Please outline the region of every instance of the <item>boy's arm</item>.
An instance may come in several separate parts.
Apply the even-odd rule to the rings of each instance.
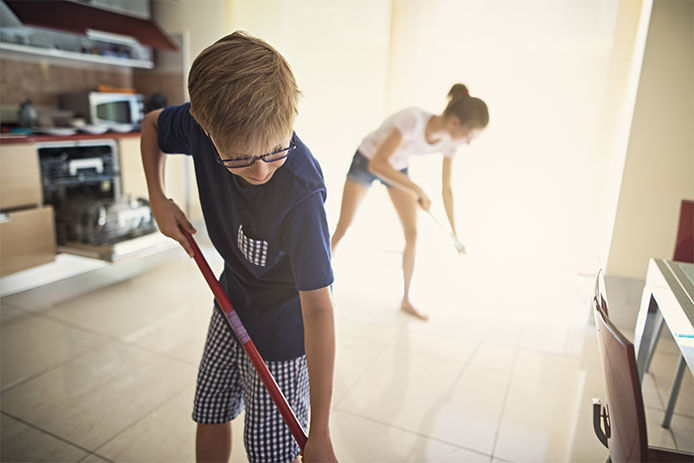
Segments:
[[[305,342],[305,349],[309,376],[310,392],[310,427],[307,441],[303,454],[303,461],[308,462],[318,461],[323,462],[337,462],[332,446],[329,428],[329,417],[333,387],[334,366],[335,358],[335,334],[333,308],[329,286],[315,290],[299,292],[304,326]]]
[[[147,184],[150,206],[154,217],[162,234],[172,238],[179,242],[190,256],[193,257],[193,251],[184,235],[180,232],[179,225],[184,227],[189,233],[195,233],[195,229],[190,223],[181,209],[172,201],[167,198],[164,189],[164,178],[166,155],[160,150],[158,142],[158,119],[162,110],[157,110],[146,114],[141,123],[141,150],[143,166]]]

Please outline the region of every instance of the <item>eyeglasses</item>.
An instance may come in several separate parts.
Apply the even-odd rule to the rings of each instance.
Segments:
[[[250,166],[255,163],[255,161],[259,159],[267,163],[275,162],[287,157],[296,147],[294,136],[293,135],[288,147],[279,149],[275,151],[261,155],[229,159],[222,159],[219,154],[214,143],[213,145],[216,161],[225,168],[242,168]]]

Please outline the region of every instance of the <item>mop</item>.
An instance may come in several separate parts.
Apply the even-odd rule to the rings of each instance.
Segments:
[[[455,246],[458,251],[466,254],[465,246],[457,239],[455,235],[447,230],[443,225],[433,214],[430,210],[426,211],[436,224],[452,239]]]
[[[251,361],[283,418],[302,451],[307,440],[307,436],[263,360],[253,342],[246,331],[241,321],[209,266],[192,236],[186,231],[181,228],[181,230],[190,244],[194,252],[194,258],[210,288],[214,294],[215,298],[225,315],[232,329]]]

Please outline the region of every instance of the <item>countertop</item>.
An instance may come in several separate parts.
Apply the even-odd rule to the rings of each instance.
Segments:
[[[62,141],[95,140],[93,139],[115,139],[140,137],[140,131],[135,131],[124,133],[110,131],[102,134],[94,134],[80,133],[68,136],[59,136],[39,134],[26,135],[0,134],[0,144],[4,145],[7,144],[32,143]]]

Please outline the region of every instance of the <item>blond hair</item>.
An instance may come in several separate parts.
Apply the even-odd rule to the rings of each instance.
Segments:
[[[191,66],[188,82],[191,107],[191,113],[222,150],[229,151],[232,146],[244,146],[250,149],[264,149],[291,133],[297,113],[299,90],[289,64],[282,55],[266,42],[241,31],[237,31],[224,37],[201,52]]]

